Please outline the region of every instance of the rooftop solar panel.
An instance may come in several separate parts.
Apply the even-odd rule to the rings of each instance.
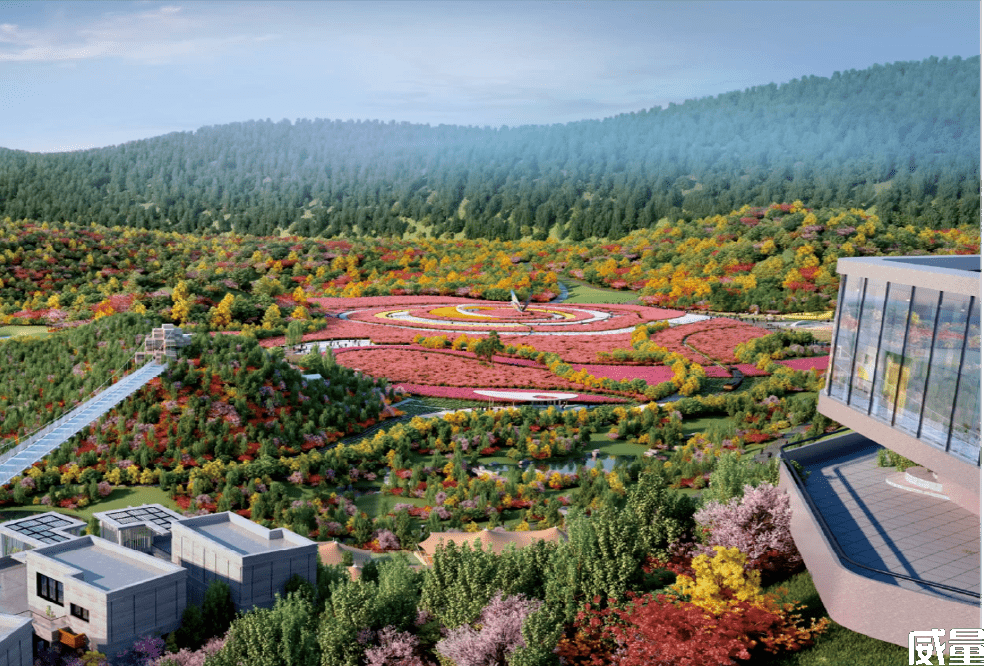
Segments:
[[[51,513],[2,523],[2,527],[6,531],[43,544],[50,544],[59,543],[74,538],[74,534],[67,534],[61,530],[68,528],[78,527],[84,523]]]

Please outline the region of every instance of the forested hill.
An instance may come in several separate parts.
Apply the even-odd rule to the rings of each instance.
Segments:
[[[876,207],[882,221],[941,228],[978,223],[980,214],[980,56],[882,65],[823,78],[813,76],[600,120],[545,126],[486,128],[401,123],[314,120],[242,122],[74,153],[40,154],[0,149],[0,216],[193,231],[207,229],[269,234],[285,229],[303,235],[394,235],[410,231],[432,235],[464,232],[467,237],[545,237],[549,232],[576,240],[591,236],[619,237],[667,217],[688,219],[752,205],[799,200],[810,206]]]

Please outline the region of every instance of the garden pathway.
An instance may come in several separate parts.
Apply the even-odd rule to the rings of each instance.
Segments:
[[[160,375],[167,366],[150,362],[99,393],[19,444],[15,448],[0,455],[0,485],[4,485],[94,421],[134,393],[152,379]]]

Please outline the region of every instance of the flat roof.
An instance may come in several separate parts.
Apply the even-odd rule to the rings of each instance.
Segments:
[[[32,621],[31,617],[11,615],[0,613],[0,642],[23,627],[31,625]]]
[[[106,591],[121,589],[137,583],[148,581],[181,569],[178,566],[117,545],[99,537],[90,536],[52,547],[31,551],[27,557],[41,556],[79,570],[84,582]]]
[[[271,530],[231,512],[185,518],[177,523],[240,555],[251,555],[293,549],[316,543],[285,528]]]
[[[85,522],[54,512],[49,512],[37,515],[0,523],[0,531],[5,532],[21,540],[40,546],[55,544],[79,537],[66,531],[73,528],[85,527]]]
[[[968,296],[979,296],[981,288],[981,257],[977,255],[931,255],[929,256],[911,256],[849,257],[839,258],[837,262],[837,273],[844,275],[873,279],[906,285],[921,287]]]
[[[207,525],[193,526],[192,529],[207,536],[212,540],[238,553],[246,555],[293,548],[298,545],[282,538],[270,540],[250,532],[230,522]]]

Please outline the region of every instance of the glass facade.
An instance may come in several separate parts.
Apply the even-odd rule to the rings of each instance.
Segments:
[[[838,317],[829,376],[827,384],[829,396],[843,402],[847,402],[850,378],[853,373],[854,352],[860,308],[864,293],[865,278],[846,277],[842,278],[841,291],[841,303],[838,309]]]
[[[141,524],[121,529],[119,533],[120,537],[120,545],[143,552],[151,552],[153,534],[147,526]]]
[[[891,283],[871,278],[843,276],[841,293],[826,391],[829,397],[973,464],[980,464],[980,426],[981,337],[980,299],[922,287]]]

